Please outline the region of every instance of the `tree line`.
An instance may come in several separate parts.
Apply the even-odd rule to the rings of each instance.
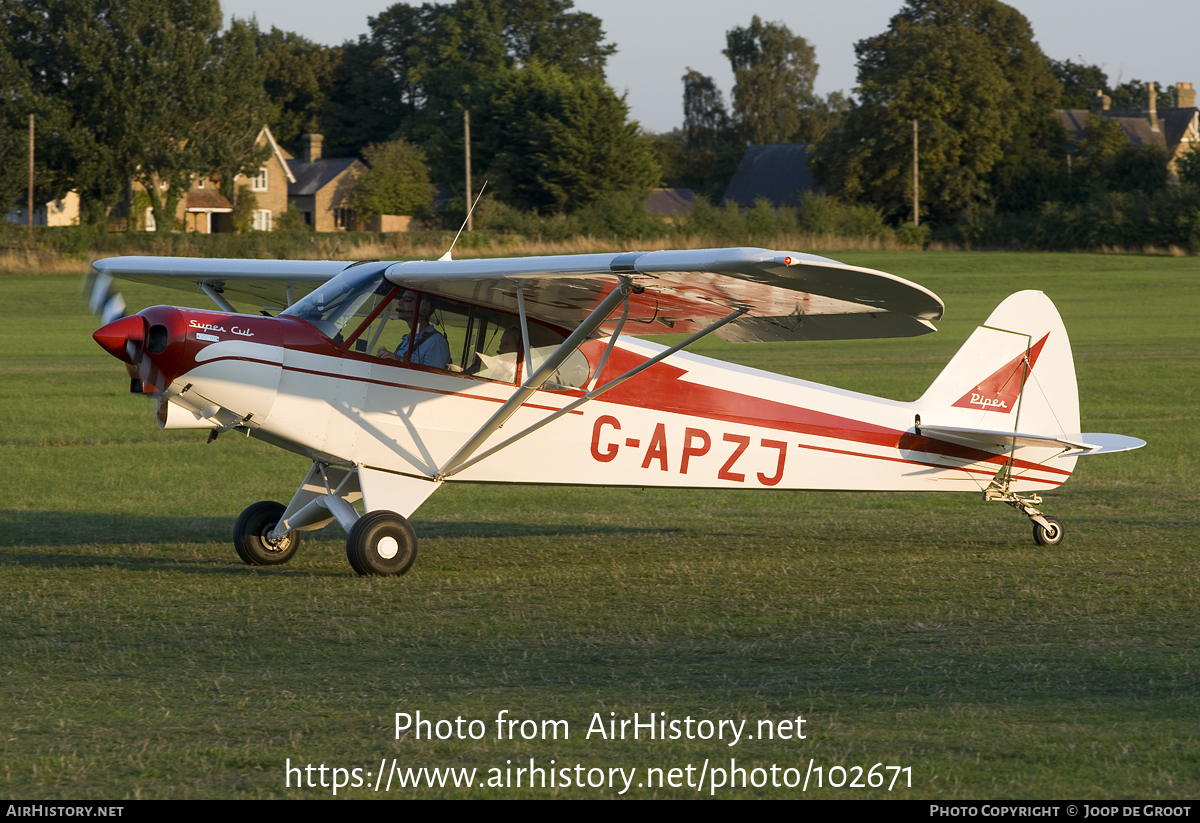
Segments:
[[[1095,88],[1108,93],[1114,108],[1140,106],[1144,85],[1136,80],[1112,86],[1101,68],[1046,57],[1024,15],[997,0],[906,0],[884,32],[857,43],[858,81],[853,96],[814,94],[818,56],[804,37],[758,17],[727,32],[724,53],[736,78],[728,107],[714,80],[690,69],[683,78],[684,123],[669,134],[647,134],[630,118],[626,101],[605,82],[606,61],[615,51],[596,16],[575,10],[571,0],[462,0],[446,5],[396,3],[369,20],[366,34],[331,48],[291,33],[236,19],[222,32],[219,0],[0,0],[0,92],[0,194],[10,202],[24,190],[26,121],[31,112],[38,122],[36,183],[40,198],[77,190],[97,223],[140,182],[163,226],[195,173],[214,174],[231,201],[234,176],[255,169],[265,158],[254,138],[265,123],[284,147],[298,156],[304,133],[323,133],[328,156],[361,156],[371,168],[356,204],[363,213],[427,209],[433,182],[451,193],[451,209],[465,209],[464,122],[469,112],[475,173],[505,212],[544,220],[604,209],[630,215],[654,185],[689,187],[716,204],[749,143],[808,143],[814,177],[826,196],[846,207],[871,209],[893,227],[915,220],[967,242],[1008,242],[1052,211],[1061,225],[1087,222],[1086,211],[1137,210],[1162,238],[1200,241],[1200,152],[1179,165],[1180,186],[1171,186],[1162,147],[1132,145],[1112,120],[1093,116],[1082,139],[1071,140],[1054,114],[1055,108],[1088,108]],[[919,125],[919,214],[913,214],[913,121]]]
[[[1082,137],[1069,136],[1055,109],[1091,109],[1096,91],[1107,95],[1112,109],[1141,109],[1148,84],[1136,79],[1113,85],[1100,67],[1049,58],[1042,52],[1026,17],[998,0],[907,0],[884,32],[856,43],[858,74],[854,97],[812,95],[817,66],[812,47],[781,24],[753,20],[749,28],[729,31],[726,52],[736,73],[732,105],[728,110],[712,79],[691,71],[684,77],[684,127],[657,137],[666,180],[718,198],[748,143],[810,143],[809,163],[818,186],[838,203],[872,207],[892,226],[923,224],[913,237],[927,237],[930,224],[940,236],[956,242],[1067,248],[1105,245],[1188,245],[1200,251],[1200,151],[1179,159],[1175,181],[1168,173],[1168,154],[1163,146],[1133,144],[1114,120],[1093,114]],[[919,135],[919,213],[914,215],[914,121]],[[1171,105],[1170,91],[1154,83],[1160,107]]]

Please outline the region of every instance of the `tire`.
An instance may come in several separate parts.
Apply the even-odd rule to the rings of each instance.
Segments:
[[[1059,545],[1064,541],[1065,531],[1062,521],[1054,517],[1044,517],[1051,527],[1051,529],[1046,528],[1036,521],[1033,522],[1034,539],[1036,544],[1040,546],[1055,546]]]
[[[417,535],[408,520],[392,511],[377,510],[364,515],[357,520],[350,531],[347,540],[347,556],[353,570],[361,576],[397,576],[405,574],[412,567],[417,555]]]
[[[267,540],[267,535],[277,524],[287,508],[278,502],[262,501],[249,506],[239,516],[234,529],[234,546],[239,556],[247,565],[256,566],[280,565],[288,562],[297,551],[300,541],[300,533],[294,529],[274,544]]]

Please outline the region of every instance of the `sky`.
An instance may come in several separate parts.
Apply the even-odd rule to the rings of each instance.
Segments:
[[[607,66],[607,80],[618,92],[626,93],[632,116],[648,131],[665,132],[682,125],[682,78],[689,68],[713,77],[729,104],[734,76],[724,55],[725,32],[736,26],[747,26],[755,13],[765,21],[780,21],[815,47],[820,67],[814,88],[821,95],[834,91],[852,92],[856,81],[855,42],[886,30],[891,17],[903,6],[902,0],[757,0],[735,3],[724,0],[575,0],[575,8],[601,18],[607,39],[618,47]],[[1151,0],[1144,5],[1117,0],[1007,0],[1030,20],[1036,39],[1049,58],[1099,65],[1109,76],[1110,85],[1136,78],[1174,86],[1178,81],[1200,84],[1200,59],[1196,48],[1200,27],[1200,3],[1195,0]],[[221,0],[227,19],[256,17],[260,28],[277,27],[327,45],[339,45],[369,31],[367,19],[392,5],[386,0],[340,0],[336,4],[298,3],[293,0]]]

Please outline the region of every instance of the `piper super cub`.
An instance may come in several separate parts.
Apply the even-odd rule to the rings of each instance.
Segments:
[[[932,332],[945,307],[934,293],[902,278],[805,254],[740,248],[495,259],[356,263],[127,257],[99,260],[92,301],[106,316],[94,339],[130,369],[132,391],[155,397],[159,428],[240,432],[304,456],[313,462],[290,503],[255,502],[238,517],[233,544],[247,565],[280,565],[294,556],[301,533],[337,521],[347,532],[348,562],[361,575],[403,575],[416,558],[417,538],[407,518],[445,481],[726,488],[973,492],[1007,503],[1031,518],[1037,544],[1060,544],[1064,524],[1038,510],[1038,491],[1056,488],[1068,479],[1079,456],[1139,448],[1144,441],[1118,435],[1080,433],[1076,380],[1068,337],[1054,305],[1039,291],[1009,296],[973,334],[919,401],[900,403],[682,353],[686,346],[711,333],[732,341],[789,341],[913,336]],[[120,295],[108,296],[112,277],[199,290],[214,299],[218,312],[157,306],[123,318]],[[666,349],[642,339],[655,334],[689,335]],[[247,298],[261,314],[238,314],[227,297]]]

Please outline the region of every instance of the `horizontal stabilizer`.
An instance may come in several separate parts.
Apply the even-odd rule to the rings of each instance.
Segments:
[[[1133,437],[1115,434],[1103,433],[1085,433],[1078,436],[1090,445],[1088,449],[1080,454],[1092,454],[1111,453],[1135,450],[1146,445],[1146,441]]]
[[[1015,449],[1027,447],[1045,447],[1060,446],[1077,456],[1133,450],[1145,446],[1145,441],[1131,437],[1113,434],[1091,433],[1062,436],[943,426],[934,426],[922,424],[920,428],[921,434],[970,445],[1009,446]]]

